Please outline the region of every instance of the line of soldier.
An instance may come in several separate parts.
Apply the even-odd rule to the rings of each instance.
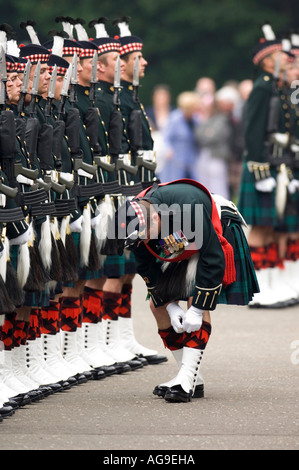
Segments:
[[[110,37],[106,30],[106,18],[90,21],[89,26],[95,28],[95,38],[89,39],[83,20],[59,16],[55,21],[62,24],[62,31],[50,31],[51,39],[42,45],[32,20],[20,24],[28,33],[31,44],[19,45],[13,27],[6,24],[0,25],[0,67],[1,79],[0,150],[1,154],[0,209],[1,236],[0,263],[0,420],[13,414],[17,408],[91,379],[95,380],[167,361],[165,356],[140,344],[135,338],[131,313],[132,283],[136,272],[133,254],[119,256],[117,242],[110,237],[109,227],[118,206],[155,181],[155,161],[149,124],[138,96],[139,79],[143,77],[147,63],[142,54],[143,40],[131,34],[127,17],[112,23],[120,29],[117,37]]]
[[[258,73],[254,86],[246,107],[244,168],[242,178],[239,205],[239,209],[250,227],[248,240],[260,287],[260,293],[256,295],[250,305],[251,308],[283,308],[299,304],[299,286],[298,281],[299,263],[299,126],[298,89],[299,67],[298,63],[299,49],[299,35],[293,32],[285,38],[277,38],[269,22],[262,25],[262,37],[253,49],[252,61]]]

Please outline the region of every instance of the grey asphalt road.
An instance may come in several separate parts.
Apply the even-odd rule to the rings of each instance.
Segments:
[[[147,366],[142,369],[119,376],[112,376],[101,381],[90,381],[65,392],[53,395],[38,403],[28,405],[0,423],[0,450],[109,450],[113,451],[154,450],[159,451],[174,450],[286,450],[299,449],[299,306],[283,310],[251,310],[245,307],[219,306],[212,316],[213,331],[201,365],[205,381],[205,397],[185,404],[168,403],[152,394],[155,385],[173,377],[177,371],[174,359],[164,348],[156,330],[156,326],[145,300],[146,294],[145,286],[140,278],[135,279],[133,297],[133,314],[136,336],[141,343],[167,355],[168,363]]]

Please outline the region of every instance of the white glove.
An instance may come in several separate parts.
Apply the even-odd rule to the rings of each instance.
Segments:
[[[203,310],[201,310],[193,306],[191,306],[187,311],[185,314],[183,322],[183,328],[185,332],[190,333],[196,331],[197,331],[201,328],[202,324],[203,316]]]
[[[183,318],[185,314],[184,310],[177,304],[177,303],[173,302],[169,304],[168,304],[166,308],[168,312],[170,318],[171,324],[176,333],[183,333],[184,331],[182,324]]]
[[[274,178],[273,177],[269,177],[269,178],[264,179],[256,182],[255,186],[257,190],[261,192],[268,193],[272,192],[273,190],[276,186],[276,182]]]
[[[291,180],[288,186],[288,190],[290,194],[295,194],[299,189],[299,180],[298,180],[295,179]]]
[[[69,224],[71,232],[76,232],[80,233],[82,232],[82,228],[83,216],[81,215],[80,217],[73,222]]]

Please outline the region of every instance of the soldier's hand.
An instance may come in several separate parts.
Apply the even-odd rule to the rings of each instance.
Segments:
[[[268,177],[268,178],[258,181],[257,181],[255,185],[257,190],[261,192],[266,192],[264,193],[272,192],[273,190],[276,186],[276,182],[274,178],[272,177]]]
[[[183,328],[186,333],[190,333],[196,331],[197,331],[201,328],[203,319],[203,310],[201,310],[193,306],[191,306],[187,311],[185,314],[183,322]]]
[[[170,318],[171,324],[176,333],[183,333],[184,331],[183,326],[182,328],[182,323],[185,313],[183,309],[177,304],[177,303],[173,302],[169,304],[168,304],[166,308]]]

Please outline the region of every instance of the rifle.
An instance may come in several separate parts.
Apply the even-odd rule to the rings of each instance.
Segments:
[[[138,55],[135,59],[133,73],[133,96],[132,96],[134,108],[130,115],[128,126],[128,132],[129,136],[132,155],[135,162],[137,166],[141,168],[141,181],[144,182],[145,180],[145,169],[148,173],[148,180],[152,181],[153,178],[151,174],[155,172],[157,165],[155,162],[150,160],[143,157],[143,141],[142,118],[143,113],[140,108],[139,93],[139,58]]]
[[[93,157],[94,162],[100,171],[102,182],[104,182],[104,177],[103,170],[106,171],[111,172],[115,170],[115,165],[105,162],[106,157],[102,155],[102,149],[98,137],[98,131],[100,123],[99,109],[95,105],[96,94],[97,74],[97,51],[95,51],[92,62],[92,67],[90,89],[89,94],[90,106],[85,114],[84,121],[86,129],[86,133],[89,139],[90,145],[92,151]]]
[[[0,60],[1,80],[1,109],[4,109],[5,104],[8,98],[6,84],[7,86],[7,79],[6,60],[5,51],[2,45],[0,47]]]
[[[16,163],[15,161],[17,153],[16,140],[17,133],[16,132],[16,126],[13,111],[5,109],[6,103],[6,93],[5,93],[7,78],[5,55],[3,61],[3,48],[0,49],[0,63],[1,83],[0,106],[1,110],[0,127],[1,164],[2,168],[7,177],[10,186],[13,192],[9,191],[3,184],[3,189],[9,197],[17,197],[18,185],[16,178],[20,175],[31,180],[35,180],[37,178],[38,172],[23,167],[21,163]]]
[[[88,198],[94,196],[94,191],[96,188],[97,184],[79,185],[79,176],[85,176],[91,179],[95,177],[97,169],[96,166],[83,162],[83,153],[80,144],[80,114],[79,109],[74,106],[77,100],[76,84],[77,86],[77,56],[75,52],[71,66],[71,81],[69,99],[71,106],[68,112],[65,125],[65,133],[67,137],[71,155],[73,162],[73,167],[75,178],[75,183],[73,189],[73,195],[84,197]]]
[[[268,161],[270,165],[276,167],[282,164],[291,165],[292,159],[290,152],[286,150],[289,148],[289,135],[286,133],[279,133],[279,125],[281,109],[281,99],[279,95],[278,83],[280,78],[280,64],[281,58],[279,53],[276,60],[276,62],[273,76],[272,95],[270,99],[268,116],[267,127],[266,131],[267,135],[265,146],[268,157]]]
[[[111,114],[109,129],[109,145],[110,153],[113,163],[115,163],[115,169],[118,173],[118,177],[119,185],[121,185],[121,175],[123,175],[125,181],[125,185],[128,185],[127,173],[128,174],[133,176],[137,174],[138,170],[138,166],[132,166],[130,160],[130,156],[121,155],[123,128],[123,120],[120,108],[120,94],[122,87],[120,84],[120,57],[118,57],[115,68],[114,81],[114,92],[113,99],[114,109]]]

